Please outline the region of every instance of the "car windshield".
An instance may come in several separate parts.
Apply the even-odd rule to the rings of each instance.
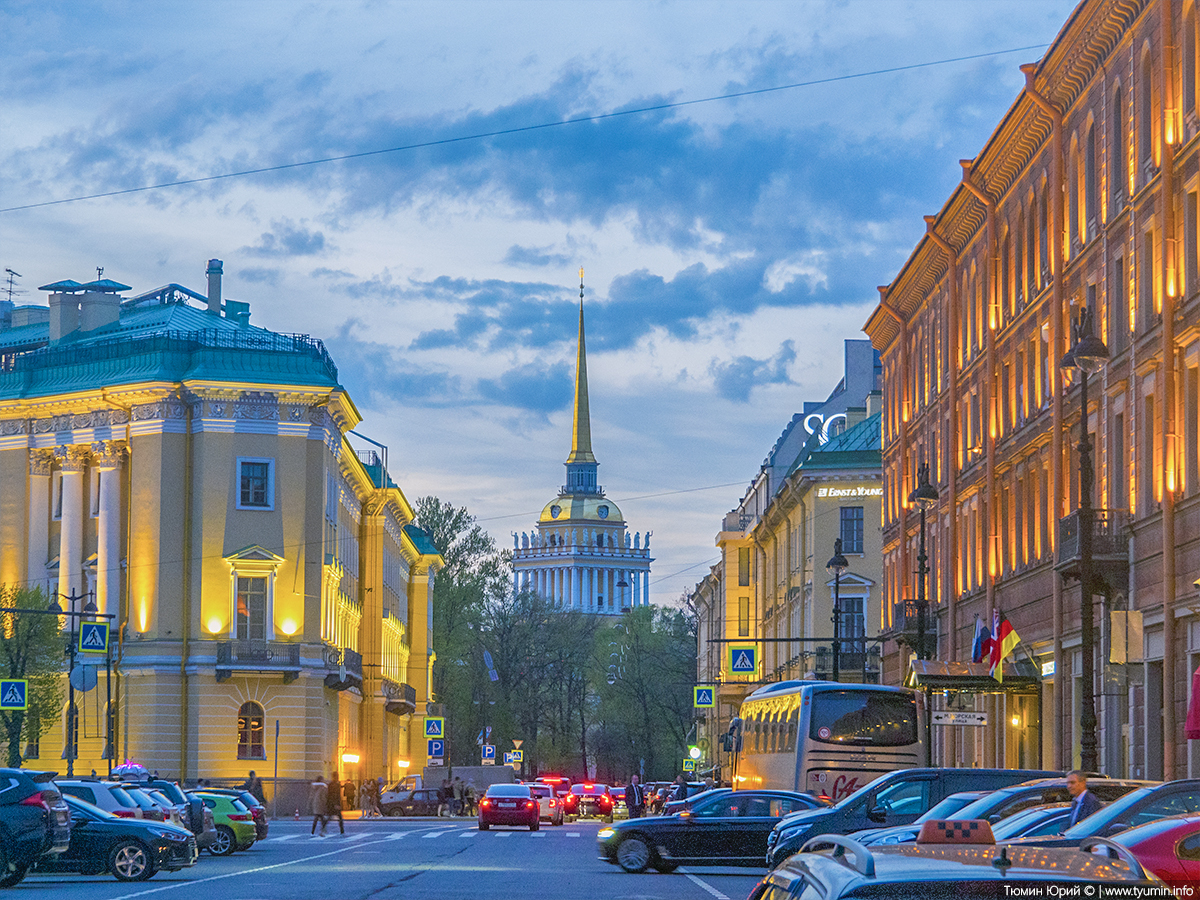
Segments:
[[[127,787],[123,789],[127,795],[132,798],[135,803],[144,809],[154,807],[158,805],[146,792],[136,788]]]
[[[1064,837],[1073,840],[1080,840],[1103,832],[1109,824],[1119,819],[1130,809],[1155,790],[1148,787],[1133,791],[1105,806],[1092,815],[1080,821],[1063,833]]]
[[[552,792],[549,786],[545,785],[536,784],[534,785],[530,785],[529,788],[531,795],[539,797],[546,797],[548,798],[552,796]]]
[[[945,798],[927,812],[916,819],[916,823],[920,824],[926,821],[939,819],[954,815],[982,796],[980,792],[964,792],[951,795]]]
[[[147,791],[149,797],[162,806],[172,806],[173,804],[171,800],[163,793],[157,790]]]
[[[1051,810],[1069,811],[1069,804],[1052,804],[1030,808],[1014,814],[993,825],[993,835],[997,841],[1021,836],[1029,829],[1043,822],[1054,815]]]
[[[127,807],[135,807],[140,805],[124,788],[114,786],[109,788],[110,795],[121,805]]]
[[[589,784],[587,785],[576,785],[572,787],[572,792],[578,795],[601,795],[607,792],[607,786],[602,784]]]
[[[123,821],[116,816],[91,803],[73,796],[65,795],[64,798],[72,813],[79,812],[94,819]]]
[[[496,784],[489,787],[487,791],[486,796],[495,798],[500,797],[506,798],[523,797],[527,798],[531,796],[530,790],[530,786],[522,784]]]
[[[917,709],[914,697],[906,694],[870,691],[834,690],[818,690],[813,693],[809,739],[819,742],[881,747],[913,744],[917,742]]]

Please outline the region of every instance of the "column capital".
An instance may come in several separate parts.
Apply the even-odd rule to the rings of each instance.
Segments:
[[[90,447],[90,452],[96,466],[102,470],[116,470],[123,461],[126,451],[125,441],[105,441],[92,443]]]
[[[47,450],[32,450],[29,454],[29,474],[32,476],[50,476],[55,458],[55,454]]]
[[[82,473],[86,468],[91,456],[91,447],[83,445],[60,445],[54,449],[54,454],[58,460],[61,468],[66,473]]]

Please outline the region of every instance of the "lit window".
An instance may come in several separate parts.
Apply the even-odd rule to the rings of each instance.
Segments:
[[[248,701],[240,707],[238,715],[238,759],[265,759],[264,726],[264,712],[262,706],[252,701]]]
[[[270,510],[274,509],[274,461],[270,459],[239,458],[237,462],[238,470],[238,497],[237,508]]]
[[[266,640],[267,605],[267,577],[237,577],[236,617],[236,637],[241,640],[261,641]]]

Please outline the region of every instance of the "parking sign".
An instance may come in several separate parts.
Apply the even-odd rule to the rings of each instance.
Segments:
[[[432,739],[427,741],[427,755],[431,758],[440,758],[444,756],[444,740],[440,739]]]

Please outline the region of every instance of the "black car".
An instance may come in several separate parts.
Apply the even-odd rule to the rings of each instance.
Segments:
[[[808,795],[787,791],[749,790],[712,792],[688,809],[674,815],[631,819],[600,830],[597,836],[602,859],[635,873],[652,867],[661,872],[671,872],[680,864],[762,867],[767,838],[775,824],[785,815],[796,810],[807,809],[820,802]]]
[[[773,868],[813,837],[820,834],[845,834],[869,828],[909,824],[951,793],[972,790],[993,790],[1040,777],[1051,777],[1061,775],[1053,771],[961,768],[926,768],[898,770],[882,775],[831,807],[792,815],[781,821],[768,838],[766,861],[768,868]]]
[[[120,881],[144,881],[162,870],[173,871],[192,866],[197,858],[198,852],[194,835],[186,829],[167,823],[117,817],[92,804],[74,797],[66,797],[65,801],[70,810],[70,838],[68,850],[60,855],[43,858],[37,865],[38,872],[75,872],[92,875],[107,871]]]
[[[183,790],[178,783],[164,779],[148,778],[138,785],[160,791],[176,804],[184,824],[196,836],[198,848],[202,850],[208,847],[216,836],[215,827],[212,823],[212,816],[210,811],[206,814],[207,808],[201,799]]]
[[[389,795],[389,801],[381,804],[381,812],[386,816],[437,816],[439,804],[436,790],[426,789],[418,789]]]
[[[0,768],[0,887],[10,887],[21,881],[29,869],[45,854],[52,856],[66,852],[70,835],[70,815],[60,793],[52,783],[57,773],[35,771],[16,768]]]

